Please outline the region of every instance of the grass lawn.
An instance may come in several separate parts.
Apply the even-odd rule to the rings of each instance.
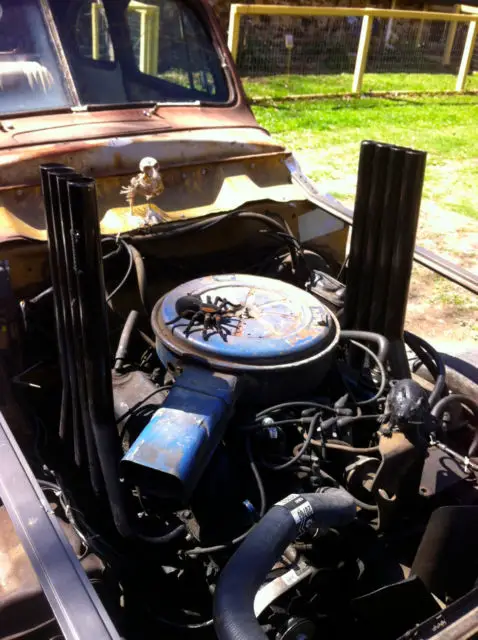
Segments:
[[[288,78],[284,75],[242,79],[247,92],[251,98],[269,97],[278,98],[290,95],[350,93],[352,89],[352,81],[353,75],[344,73],[335,75],[292,75]],[[387,73],[381,74],[371,73],[364,75],[363,92],[384,91],[455,91],[456,76],[451,74]],[[466,90],[478,90],[478,75],[473,75],[468,77]]]
[[[275,102],[253,108],[259,123],[297,154],[303,169],[318,185],[322,193],[329,193],[351,206],[355,193],[358,159],[361,140],[368,139],[408,146],[428,151],[428,158],[419,234],[420,244],[469,269],[477,270],[478,264],[478,96],[404,97],[391,98],[324,99],[319,101]],[[462,345],[478,342],[478,298],[422,267],[415,265],[407,315],[407,326],[427,338]],[[465,218],[452,213],[465,214]]]
[[[266,106],[254,106],[254,112],[260,124],[291,149],[298,152],[304,169],[319,185],[323,191],[345,201],[349,201],[354,197],[360,141],[369,139],[417,148],[428,151],[428,158],[424,197],[446,211],[456,212],[478,219],[478,96],[423,97],[328,99],[312,102],[275,102]]]

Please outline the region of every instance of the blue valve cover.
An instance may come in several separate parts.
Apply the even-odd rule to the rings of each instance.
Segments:
[[[237,372],[269,368],[282,368],[319,357],[333,348],[338,340],[338,323],[332,313],[312,295],[294,286],[278,280],[256,276],[230,274],[203,277],[184,284],[171,291],[158,302],[152,313],[152,325],[158,340],[158,351],[162,360],[168,360],[168,351],[182,358],[187,356],[219,369]],[[214,324],[204,331],[204,313],[200,313],[191,325],[191,314],[186,318],[177,317],[177,301],[185,296],[199,297],[204,304],[210,302],[220,304],[225,300],[234,305],[240,305],[239,310],[220,320],[220,331]]]

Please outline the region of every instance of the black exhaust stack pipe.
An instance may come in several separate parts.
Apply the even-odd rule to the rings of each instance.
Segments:
[[[391,344],[389,357],[393,376],[398,377],[408,377],[410,373],[403,340],[403,335],[420,206],[426,163],[426,153],[406,148],[369,141],[363,141],[361,148],[355,209],[348,268],[344,320],[344,328],[376,332],[386,336]]]
[[[59,209],[61,216],[60,222],[63,234],[63,244],[66,278],[68,290],[68,302],[70,327],[72,335],[71,346],[75,370],[72,374],[76,385],[76,396],[78,403],[77,420],[80,424],[80,436],[83,449],[86,443],[86,456],[91,485],[95,494],[100,495],[104,487],[97,452],[95,446],[88,404],[87,376],[84,353],[80,293],[77,280],[78,266],[75,254],[75,227],[70,210],[68,187],[68,182],[73,179],[82,179],[75,171],[61,173],[52,172],[51,176],[56,177],[56,184],[58,193]]]
[[[70,215],[73,225],[72,236],[75,249],[76,271],[82,329],[84,366],[90,422],[106,490],[116,527],[122,535],[127,536],[130,532],[125,510],[124,492],[119,479],[119,464],[122,453],[114,415],[108,324],[99,222],[95,180],[90,178],[71,178],[67,183]]]
[[[42,192],[48,240],[50,277],[52,282],[53,292],[53,301],[57,339],[59,365],[62,384],[62,397],[60,415],[59,436],[63,439],[65,435],[70,403],[70,389],[68,377],[68,367],[66,357],[66,342],[63,310],[61,302],[61,289],[59,281],[58,244],[52,210],[52,196],[50,189],[49,171],[60,168],[60,164],[43,164],[40,168]]]
[[[53,288],[59,350],[60,370],[70,411],[72,434],[68,433],[68,419],[62,423],[60,435],[67,446],[72,439],[74,460],[79,469],[84,468],[86,460],[92,490],[100,499],[106,494],[116,527],[121,535],[130,535],[122,488],[119,478],[118,467],[121,455],[121,448],[114,418],[106,304],[100,233],[96,197],[95,180],[84,177],[70,168],[57,165],[43,165],[41,169],[46,221],[49,240],[51,277]]]
[[[60,165],[49,164],[41,166],[41,174],[45,213],[49,244],[50,266],[50,271],[53,289],[60,366],[63,388],[59,432],[60,438],[68,444],[72,440],[75,462],[78,468],[82,463],[82,454],[81,429],[79,422],[79,405],[77,375],[73,350],[74,333],[71,322],[70,307],[70,290],[68,284],[68,279],[65,250],[65,242],[64,215],[61,209],[57,178],[63,175],[71,175],[75,173],[73,169]],[[67,423],[71,423],[71,434],[67,429]]]

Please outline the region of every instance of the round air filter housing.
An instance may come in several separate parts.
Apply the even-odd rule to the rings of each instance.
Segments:
[[[251,275],[231,274],[203,277],[181,285],[168,293],[155,305],[152,315],[152,326],[157,338],[158,355],[165,365],[182,361],[194,362],[212,369],[237,375],[244,374],[255,386],[260,385],[262,390],[275,388],[279,398],[283,391],[291,391],[296,397],[298,389],[309,389],[315,387],[329,368],[339,336],[339,324],[334,315],[314,296],[292,285],[278,280]],[[192,301],[191,310],[180,316]],[[194,314],[193,309],[200,305],[201,309]],[[208,322],[205,313],[210,313]],[[222,311],[215,311],[222,306]]]

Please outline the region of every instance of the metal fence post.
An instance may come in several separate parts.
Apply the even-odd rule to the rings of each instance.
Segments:
[[[144,9],[139,9],[138,12],[140,15],[140,54],[139,67],[140,71],[144,73],[148,73],[148,23],[147,14]]]
[[[100,10],[100,5],[94,2],[91,6],[91,16],[92,38],[92,60],[99,60],[100,56],[100,33],[99,22],[100,18],[99,14]]]
[[[239,45],[240,27],[240,23],[241,15],[236,5],[232,4],[230,8],[230,13],[228,35],[228,46],[232,56],[235,62],[237,62],[238,51]]]
[[[423,35],[425,20],[421,20],[418,25],[415,41],[415,43],[416,49],[420,47]],[[423,12],[426,13],[428,10],[428,4],[425,4],[423,8]]]
[[[151,6],[151,27],[150,42],[151,49],[150,58],[150,71],[151,75],[156,76],[158,75],[159,51],[160,28],[161,24],[160,19],[160,6]]]
[[[456,92],[464,92],[467,78],[470,67],[476,41],[477,33],[477,20],[475,19],[470,22],[468,30],[462,58],[457,78],[456,87]]]
[[[391,16],[387,23],[386,31],[385,36],[385,46],[388,46],[390,38],[391,38],[393,25],[393,16]],[[392,0],[391,7],[392,11],[396,9],[397,0]]]
[[[365,15],[363,18],[357,55],[353,81],[352,92],[359,94],[361,93],[364,72],[365,72],[372,30],[373,21],[373,17],[369,15]]]

